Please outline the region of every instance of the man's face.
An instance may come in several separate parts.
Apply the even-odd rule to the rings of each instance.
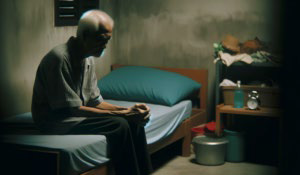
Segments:
[[[85,39],[85,44],[87,52],[87,56],[92,56],[99,57],[103,51],[106,47],[106,46],[112,35],[112,32],[110,31],[99,31],[92,34]]]

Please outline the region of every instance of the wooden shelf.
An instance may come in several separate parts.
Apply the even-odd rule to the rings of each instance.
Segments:
[[[240,62],[235,62],[230,65],[231,66],[242,66],[257,67],[279,67],[283,66],[281,64],[268,61],[266,62],[253,62],[250,64],[248,64],[244,62],[238,61]],[[217,63],[223,65],[221,66],[226,66],[225,63],[224,65],[220,59]]]
[[[221,115],[222,113],[229,114],[248,115],[252,116],[271,117],[278,118],[282,116],[282,110],[279,108],[273,108],[261,107],[257,110],[251,110],[246,107],[240,108],[235,108],[231,105],[227,105],[221,104],[216,106],[216,133],[219,137],[222,133],[221,128]]]
[[[251,110],[246,107],[240,108],[235,108],[231,105],[226,105],[222,104],[217,106],[217,111],[218,109],[220,113],[234,114],[247,115],[261,116],[272,117],[280,117],[282,112],[280,108],[275,108],[261,107],[257,110]]]

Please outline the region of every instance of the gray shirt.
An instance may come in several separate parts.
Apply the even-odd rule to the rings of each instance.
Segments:
[[[42,131],[54,133],[63,133],[69,130],[72,126],[86,118],[87,117],[72,116],[70,109],[74,107],[85,106],[95,106],[104,101],[100,94],[100,91],[97,85],[97,79],[95,73],[94,57],[90,57],[82,59],[83,57],[80,53],[80,48],[75,39],[72,36],[67,43],[59,45],[51,50],[42,60],[37,71],[33,90],[32,105],[32,110],[33,120]]]

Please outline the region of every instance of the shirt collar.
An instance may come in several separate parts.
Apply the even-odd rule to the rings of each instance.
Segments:
[[[73,58],[77,59],[73,61],[75,61],[84,60],[84,56],[82,52],[82,47],[81,45],[76,38],[72,36],[72,38],[71,36],[67,42],[67,44],[68,50],[72,58]]]

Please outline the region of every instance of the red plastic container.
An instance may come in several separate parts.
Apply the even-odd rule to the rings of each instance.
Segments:
[[[195,127],[194,127],[191,129],[192,133],[192,138],[194,138],[196,136],[200,136],[204,135],[212,137],[216,137],[215,133],[216,127],[216,122],[214,121],[210,122],[209,122],[205,124],[199,125]],[[221,127],[222,129],[224,128],[222,127]]]
[[[194,127],[191,129],[192,133],[192,138],[196,137],[194,136],[199,136],[204,135],[204,132],[205,124],[204,124]]]

